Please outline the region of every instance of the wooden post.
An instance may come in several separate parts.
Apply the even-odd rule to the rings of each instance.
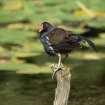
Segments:
[[[60,70],[56,72],[57,86],[56,91],[55,89],[55,94],[54,105],[67,105],[68,101],[69,94],[70,90],[70,83],[71,75],[69,69],[64,68],[63,70]],[[52,69],[53,72],[55,70],[55,66],[52,66],[51,70]]]

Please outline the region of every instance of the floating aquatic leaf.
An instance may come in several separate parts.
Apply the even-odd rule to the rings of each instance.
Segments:
[[[11,44],[11,43],[15,44],[19,44],[23,43],[30,42],[33,40],[30,38],[34,36],[35,38],[35,32],[23,30],[16,30],[4,28],[1,28],[0,31],[0,43],[6,43],[4,44],[8,43]],[[37,35],[37,34],[36,33],[36,35]]]

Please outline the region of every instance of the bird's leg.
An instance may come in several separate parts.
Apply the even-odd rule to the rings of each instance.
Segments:
[[[63,64],[68,57],[68,54],[65,54],[65,56],[63,60],[62,59]]]
[[[59,58],[57,68],[55,67],[56,68],[53,73],[52,78],[52,80],[56,72],[60,69],[64,70],[63,69],[63,64],[61,62],[61,55],[58,51],[58,54],[57,54]],[[53,65],[52,67],[54,67]]]

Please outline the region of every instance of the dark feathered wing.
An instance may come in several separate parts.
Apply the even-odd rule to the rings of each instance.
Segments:
[[[97,52],[98,52],[96,48],[94,43],[90,40],[89,39],[79,35],[77,35],[74,33],[70,31],[64,31],[64,32],[63,34],[63,30],[61,35],[63,35],[60,37],[63,37],[63,41],[62,39],[58,44],[54,45],[53,46],[54,49],[59,51],[60,52],[64,53],[68,53],[75,49],[80,48],[82,47],[80,43],[82,40],[88,41],[86,42]]]
[[[52,45],[52,46],[55,51],[59,51],[61,53],[68,53],[75,49],[80,48],[81,48],[81,44],[79,42],[78,36],[77,36],[70,31],[66,31],[62,29],[61,28],[61,32],[59,29],[60,33],[61,34],[55,33],[57,39],[58,37],[59,41],[58,39],[55,46],[55,44],[53,44],[50,42]]]

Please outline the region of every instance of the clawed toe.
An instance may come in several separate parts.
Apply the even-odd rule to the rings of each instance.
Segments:
[[[60,65],[60,67],[63,71],[64,66],[61,62]]]
[[[53,66],[55,69],[55,65],[54,67],[55,64],[53,64],[50,66],[52,70]]]

